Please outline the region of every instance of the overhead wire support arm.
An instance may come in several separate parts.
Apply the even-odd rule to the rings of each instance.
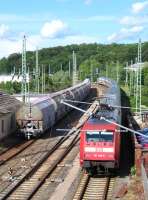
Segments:
[[[85,102],[73,100],[64,99],[64,102],[69,102],[82,104],[92,105],[92,103]]]
[[[101,117],[101,119],[105,120],[105,121],[115,125],[119,126],[119,127],[129,131],[135,134],[137,134],[146,138],[148,138],[148,135],[145,135],[139,132],[126,127],[122,125],[107,119],[105,117]]]
[[[87,112],[87,111],[82,109],[70,104],[65,102],[66,101],[61,100],[61,103],[65,105],[80,111],[84,113],[88,113],[91,117],[92,113],[91,112]]]

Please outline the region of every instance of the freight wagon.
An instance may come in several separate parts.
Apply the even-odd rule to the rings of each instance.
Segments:
[[[90,90],[90,81],[87,79],[81,83],[75,86],[65,89],[61,91],[50,94],[43,97],[38,98],[38,99],[33,101],[30,105],[28,104],[24,104],[18,111],[16,115],[16,117],[18,125],[18,131],[22,134],[27,138],[29,139],[33,136],[34,137],[42,134],[50,128],[68,112],[72,109],[68,107],[62,104],[61,105],[61,100],[66,100],[64,99],[71,100],[76,100],[80,101],[84,99],[88,94]]]

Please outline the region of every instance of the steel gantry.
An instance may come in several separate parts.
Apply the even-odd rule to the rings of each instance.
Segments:
[[[139,39],[138,48],[138,56],[135,60],[135,64],[134,65],[132,60],[131,59],[131,63],[129,67],[127,62],[126,67],[126,78],[125,83],[129,88],[129,95],[134,95],[135,99],[136,108],[136,112],[140,111],[139,112],[141,116],[141,87],[142,83],[141,79],[142,73],[142,65],[143,67],[142,58],[141,43],[141,39]],[[128,78],[129,80],[129,86],[128,83]]]
[[[22,100],[25,104],[26,100],[26,94],[27,90],[26,75],[26,36],[24,36],[23,40],[22,55],[22,83],[21,90],[22,96]]]
[[[38,95],[40,90],[39,85],[40,87],[39,82],[39,71],[38,58],[38,49],[36,49],[36,63],[35,76],[35,82],[36,86],[35,84],[35,90]]]
[[[75,52],[73,50],[73,86],[77,84],[78,79],[77,68],[77,61]]]

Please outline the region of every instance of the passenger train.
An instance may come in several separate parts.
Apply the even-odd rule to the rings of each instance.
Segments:
[[[92,116],[86,121],[81,130],[80,137],[80,164],[86,171],[91,172],[95,172],[97,173],[111,171],[119,167],[120,153],[120,127],[112,123],[107,122],[105,119],[107,119],[112,122],[119,124],[121,123],[121,111],[120,90],[115,81],[105,78],[99,78],[97,81],[99,85],[106,89],[104,95],[99,100],[99,108],[95,115]]]
[[[46,131],[50,128],[60,119],[68,112],[72,109],[68,107],[62,104],[61,105],[61,100],[73,100],[82,101],[88,94],[90,90],[90,82],[88,78],[81,83],[75,86],[65,89],[61,91],[57,92],[41,97],[36,100],[33,101],[30,105],[26,104],[25,104],[20,108],[16,114],[17,123],[18,125],[18,129],[19,133],[24,135],[25,137],[29,139],[33,136],[34,137],[44,133]]]

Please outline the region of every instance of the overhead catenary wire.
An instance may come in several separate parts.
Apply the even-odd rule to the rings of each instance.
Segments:
[[[87,111],[82,109],[70,104],[65,102],[66,101],[61,100],[61,102],[59,102],[70,107],[78,110],[84,113],[88,112]]]
[[[89,132],[93,132],[92,133],[95,131],[95,132],[99,132],[104,131],[105,133],[106,129],[96,129],[94,130],[84,129],[80,131],[83,132],[87,132],[85,131]],[[73,129],[65,129],[59,128],[55,130],[57,131],[64,132],[68,132],[72,130]],[[128,132],[127,130],[123,131],[125,130],[119,130],[121,131],[118,130],[114,130],[117,132]]]
[[[100,121],[101,119],[106,121],[107,122],[115,125],[120,127],[121,128],[122,128],[131,132],[138,135],[142,136],[146,138],[148,138],[148,135],[145,135],[139,132],[126,127],[122,125],[110,120],[105,118],[106,117],[100,117]],[[70,104],[65,102],[62,100],[61,99],[61,103],[73,108],[82,112],[85,113],[89,114],[89,116],[92,116],[94,114],[92,112],[88,112],[85,110],[79,108]]]
[[[65,102],[69,102],[76,103],[85,104],[92,105],[92,103],[85,102],[79,101],[70,100],[64,99]]]
[[[148,135],[145,135],[139,132],[126,127],[122,125],[110,120],[105,118],[106,117],[101,117],[101,119],[105,120],[105,121],[115,125],[119,126],[119,127],[129,131],[133,133],[141,136],[144,137],[148,138]]]
[[[91,105],[94,103],[90,103],[82,101],[78,101],[72,100],[64,99],[64,102],[69,102],[73,103],[86,104]],[[121,106],[117,106],[107,105],[110,107],[117,108],[130,109],[135,109],[136,111],[136,108],[135,107]],[[142,109],[142,111],[147,111],[148,109]],[[98,104],[99,105],[100,105],[99,101]],[[97,102],[96,101],[96,103],[97,103]]]

